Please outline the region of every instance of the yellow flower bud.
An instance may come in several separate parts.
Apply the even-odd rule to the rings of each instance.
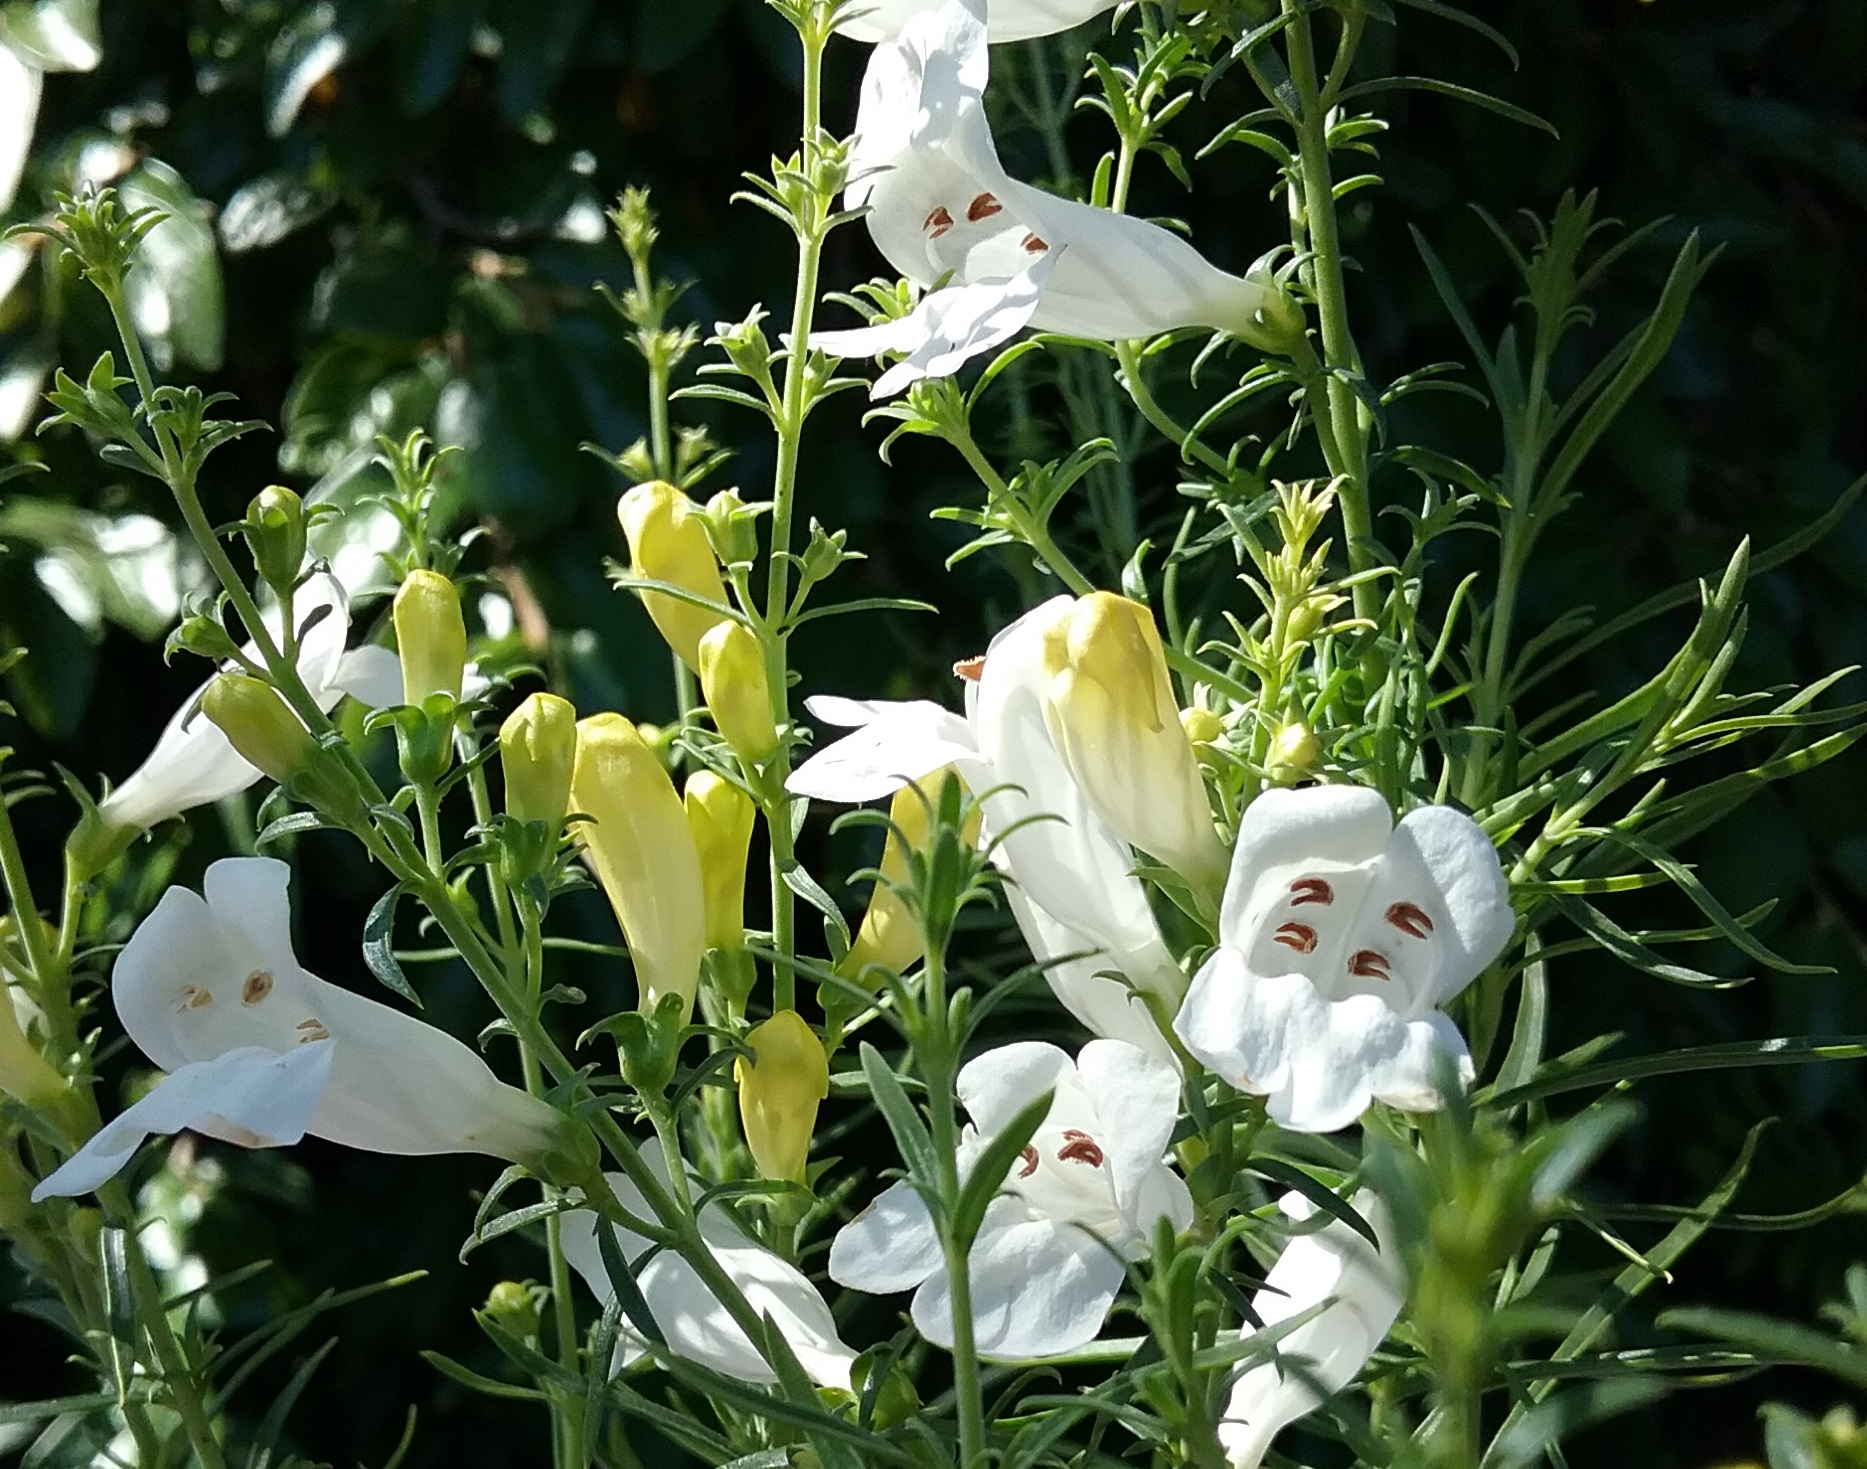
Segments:
[[[744,762],[752,765],[771,757],[778,744],[762,650],[754,633],[736,621],[722,621],[700,639],[698,671],[705,700],[723,737]]]
[[[37,1018],[37,1008],[13,975],[0,966],[0,1091],[29,1106],[41,1107],[68,1095],[67,1081],[30,1040],[26,1031]],[[11,916],[0,919],[0,940],[11,940],[15,929]]]
[[[1307,725],[1300,720],[1283,726],[1274,737],[1266,759],[1266,774],[1274,785],[1287,786],[1303,778],[1314,769],[1321,757],[1320,743]]]
[[[670,483],[655,481],[636,486],[620,498],[617,514],[630,549],[633,575],[673,584],[709,602],[725,605],[726,593],[699,507]],[[663,638],[689,668],[699,671],[698,646],[703,635],[724,619],[722,614],[660,592],[641,592],[643,604]]]
[[[432,570],[411,571],[394,598],[393,611],[406,703],[419,704],[434,693],[444,692],[458,700],[466,658],[466,634],[458,593],[450,579]]]
[[[1044,705],[1047,726],[1072,775],[1101,816],[1124,839],[1174,869],[1197,887],[1215,887],[1223,881],[1228,859],[1215,832],[1202,778],[1174,699],[1161,643],[1148,609],[1124,597],[1100,591],[1084,597],[1058,616],[1046,632]]]
[[[895,792],[889,808],[890,828],[878,867],[883,879],[875,884],[863,921],[850,950],[839,967],[843,973],[861,982],[864,968],[876,964],[900,974],[924,956],[924,935],[912,912],[889,883],[904,883],[909,875],[907,853],[926,849],[931,811],[945,777],[954,772],[948,765]],[[981,815],[976,807],[969,814],[964,836],[969,843],[977,843]]]
[[[710,770],[692,773],[684,787],[684,809],[699,857],[705,898],[707,948],[734,950],[744,947],[744,898],[747,861],[757,807],[739,787]]]
[[[506,811],[519,822],[541,821],[552,832],[561,827],[569,807],[570,788],[577,744],[577,725],[574,707],[562,697],[543,692],[531,694],[502,724],[499,734],[501,764],[504,777]]]
[[[571,790],[571,807],[585,818],[575,832],[618,918],[633,959],[640,990],[639,1008],[651,1012],[665,994],[679,994],[690,1015],[705,946],[705,898],[699,858],[683,807],[667,773],[630,722],[618,714],[602,714],[579,721]]]
[[[1213,744],[1224,735],[1224,725],[1219,715],[1206,708],[1195,706],[1181,711],[1180,718],[1182,727],[1191,743],[1196,746]]]
[[[223,732],[239,754],[273,780],[283,784],[306,770],[319,753],[316,741],[275,689],[258,679],[242,674],[222,673],[211,682],[200,700],[202,713]]]
[[[742,1057],[735,1062],[741,1117],[747,1143],[762,1177],[804,1183],[808,1150],[820,1103],[829,1094],[829,1064],[822,1042],[795,1011],[784,1010],[752,1029],[745,1039],[757,1058],[750,1062]]]

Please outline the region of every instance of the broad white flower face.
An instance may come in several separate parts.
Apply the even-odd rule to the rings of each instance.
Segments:
[[[1182,973],[1162,940],[1130,852],[1077,786],[1052,740],[1043,711],[1045,630],[1073,603],[1066,595],[1039,606],[996,636],[967,689],[965,718],[926,701],[892,704],[814,697],[806,705],[818,719],[855,729],[802,764],[788,782],[794,792],[832,801],[871,801],[948,764],[956,767],[972,791],[985,794],[984,828],[987,839],[999,838],[993,858],[1008,875],[1007,896],[1021,930],[1062,1004],[1096,1035],[1124,1040],[1167,1060],[1173,1052],[1136,991],[1152,993],[1171,1011],[1183,992]]]
[[[986,8],[990,41],[995,43],[1025,40],[1067,30],[1111,9],[1117,0],[990,0]],[[837,27],[838,33],[856,40],[870,43],[891,40],[913,18],[938,8],[940,0],[855,0],[850,17]]]
[[[99,805],[107,825],[140,830],[244,790],[260,779],[262,773],[237,753],[223,733],[199,712],[198,703],[211,678],[185,700],[163,731],[151,755]],[[305,582],[295,598],[294,615],[303,633],[296,667],[315,701],[328,713],[348,694],[375,708],[401,703],[400,671],[394,652],[378,646],[345,651],[349,627],[348,599],[341,584],[331,575],[319,573]],[[249,643],[244,652],[257,659],[257,649]],[[313,622],[320,609],[329,609]]]
[[[1162,1160],[1180,1109],[1178,1069],[1120,1040],[1094,1040],[1075,1059],[1046,1042],[1017,1043],[988,1051],[961,1070],[958,1095],[971,1120],[960,1147],[963,1172],[1026,1105],[1049,1090],[1054,1098],[1045,1121],[1004,1181],[1004,1192],[989,1205],[968,1259],[976,1344],[987,1357],[1026,1358],[1071,1351],[1095,1339],[1125,1278],[1125,1261],[1145,1255],[1156,1221],[1165,1217],[1181,1230],[1192,1222],[1192,1203],[1182,1180]],[[897,1183],[835,1236],[828,1264],[832,1280],[877,1294],[914,1288],[911,1316],[926,1339],[950,1347],[953,1339],[951,1290],[928,1205],[908,1183]]]
[[[1439,1007],[1463,990],[1509,941],[1516,922],[1495,847],[1471,818],[1445,807],[1422,807],[1395,826],[1384,798],[1367,788],[1338,786],[1266,791],[1245,811],[1221,912],[1219,948],[1197,974],[1174,1026],[1188,1050],[1234,1087],[1268,1097],[1269,1114],[1283,1126],[1313,1132],[1335,1131],[1354,1122],[1375,1098],[1407,1110],[1432,1110],[1442,1103],[1436,1075],[1448,1062],[1468,1082],[1473,1068],[1463,1037]]]
[[[443,1031],[319,978],[299,966],[291,943],[288,865],[270,858],[235,858],[211,864],[202,895],[181,887],[170,888],[116,959],[111,994],[119,1017],[136,1046],[170,1076],[108,1125],[34,1190],[33,1198],[86,1193],[116,1174],[144,1138],[186,1128],[247,1147],[287,1145],[311,1134],[363,1150],[406,1155],[475,1151],[518,1162],[546,1151],[562,1120],[548,1105],[500,1082],[475,1052]]]
[[[895,39],[877,47],[865,72],[845,199],[848,208],[869,207],[869,234],[893,267],[929,292],[908,317],[862,329],[813,334],[810,344],[840,358],[906,353],[874,386],[873,397],[889,397],[922,377],[948,375],[969,358],[998,345],[1025,327],[1103,340],[1148,337],[1179,327],[1204,326],[1248,336],[1261,330],[1260,312],[1282,303],[1264,286],[1217,269],[1179,236],[1139,219],[1061,198],[1011,178],[999,162],[982,101],[989,72],[985,0],[950,0],[909,17]]]
[[[739,1286],[753,1310],[775,1322],[812,1382],[848,1391],[855,1352],[842,1341],[824,1297],[799,1269],[749,1238],[716,1201],[700,1209],[700,1232],[726,1274]],[[672,1250],[653,1251],[644,1237],[614,1224],[609,1225],[670,1351],[742,1381],[769,1385],[778,1379],[757,1349],[688,1263]],[[599,1215],[582,1208],[563,1215],[561,1237],[565,1258],[605,1305],[614,1294],[598,1241]],[[605,1174],[621,1206],[640,1219],[653,1218],[641,1193],[623,1174]],[[645,1342],[625,1317],[617,1345],[616,1367],[631,1365],[645,1354]],[[667,1166],[657,1150],[648,1149],[641,1156],[666,1184]]]
[[[1372,1190],[1360,1190],[1349,1204],[1373,1228],[1380,1245],[1378,1252],[1362,1234],[1333,1218],[1316,1231],[1293,1237],[1283,1250],[1251,1305],[1268,1330],[1322,1306],[1319,1312],[1275,1341],[1275,1358],[1250,1365],[1235,1381],[1218,1432],[1232,1469],[1256,1469],[1277,1433],[1350,1383],[1381,1344],[1404,1303],[1406,1289],[1384,1204]],[[1279,1201],[1284,1214],[1297,1223],[1313,1222],[1318,1211],[1311,1201],[1294,1192]]]

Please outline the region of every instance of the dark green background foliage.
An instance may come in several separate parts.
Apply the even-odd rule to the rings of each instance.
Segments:
[[[608,706],[651,720],[672,712],[666,655],[634,603],[607,590],[599,558],[622,550],[611,510],[622,481],[584,442],[618,451],[643,432],[641,370],[594,284],[627,281],[620,247],[562,238],[561,224],[645,183],[663,217],[662,270],[696,282],[680,308],[702,326],[789,298],[790,245],[770,218],[727,202],[742,173],[795,146],[788,33],[753,0],[187,0],[105,0],[103,67],[48,79],[35,161],[16,214],[32,209],[86,143],[113,137],[173,170],[219,229],[226,335],[216,342],[202,261],[177,265],[174,368],[280,426],[216,457],[208,508],[224,522],[269,480],[354,498],[375,433],[425,426],[462,447],[447,481],[462,513],[495,526],[468,562],[535,597],[532,653],[587,713]],[[1347,215],[1359,330],[1376,381],[1464,354],[1408,236],[1417,227],[1446,261],[1487,336],[1509,321],[1515,279],[1473,201],[1522,238],[1518,209],[1548,213],[1565,190],[1600,190],[1602,211],[1632,225],[1672,217],[1608,278],[1571,350],[1597,353],[1648,308],[1687,230],[1725,247],[1669,358],[1589,465],[1580,506],[1545,540],[1523,603],[1526,632],[1581,602],[1610,612],[1722,562],[1742,534],[1769,543],[1825,509],[1867,459],[1867,135],[1856,102],[1867,77],[1867,9],[1855,0],[1511,0],[1482,8],[1523,56],[1514,75],[1481,38],[1414,13],[1376,39],[1370,65],[1485,86],[1555,122],[1560,141],[1433,95],[1391,93],[1380,189],[1358,193]],[[288,1153],[217,1153],[228,1175],[190,1239],[216,1269],[268,1256],[277,1267],[229,1296],[229,1313],[248,1324],[317,1292],[428,1266],[428,1279],[327,1319],[341,1339],[294,1420],[303,1452],[341,1465],[384,1460],[413,1402],[423,1423],[409,1465],[537,1461],[543,1415],[466,1395],[416,1357],[429,1346],[498,1372],[466,1313],[499,1277],[538,1275],[543,1259],[510,1238],[454,1264],[486,1167],[474,1160],[389,1161],[310,1142]],[[1555,965],[1552,1051],[1616,1030],[1627,1053],[1776,1034],[1867,1032],[1861,937],[1867,844],[1859,754],[1757,798],[1688,854],[1733,912],[1777,900],[1763,935],[1792,958],[1833,964],[1832,978],[1772,978],[1719,994],[1673,988],[1591,955]],[[1044,588],[1019,559],[993,551],[943,571],[960,529],[927,513],[978,493],[944,450],[904,442],[887,468],[851,394],[812,420],[802,506],[867,553],[844,592],[926,597],[942,614],[821,624],[799,639],[807,691],[952,697],[946,668]],[[1592,1180],[1602,1201],[1691,1202],[1717,1181],[1756,1117],[1779,1116],[1737,1207],[1765,1214],[1801,1209],[1846,1189],[1867,1165],[1867,1095],[1858,1069],[1830,1066],[1648,1083],[1643,1117]],[[13,535],[0,572],[0,631],[34,653],[11,693],[32,719],[25,759],[121,778],[199,675],[114,623],[97,641],[65,619],[28,571],[33,542]],[[1859,507],[1820,548],[1758,587],[1741,683],[1756,687],[1867,659],[1867,510]],[[1673,1295],[1812,1318],[1867,1243],[1852,1216],[1799,1234],[1714,1233],[1686,1260]],[[1828,1407],[1831,1384],[1781,1371],[1675,1398],[1572,1447],[1571,1464],[1705,1465],[1757,1452],[1756,1406],[1768,1396]],[[1135,207],[1186,216],[1203,250],[1238,269],[1282,236],[1268,163],[1234,148],[1197,163],[1190,199],[1155,159],[1142,160]],[[355,940],[379,882],[352,853],[309,837],[298,849],[303,957],[330,978],[367,985]],[[1170,537],[1181,507],[1173,452],[1157,449],[1097,479],[1069,511],[1069,549],[1114,585],[1099,528]],[[47,351],[79,371],[108,343],[96,305],[44,262],[0,317],[0,370]],[[13,448],[53,467],[30,492],[73,505],[175,518],[154,484],[111,475],[65,430]],[[1486,411],[1456,394],[1410,397],[1398,432],[1493,472],[1500,453]],[[134,853],[120,881],[147,901],[171,873],[185,881],[241,837],[208,814]],[[1052,182],[1065,161],[1081,179],[1110,140],[1104,119],[1078,111],[1059,159],[1008,105],[1000,132],[1013,171]],[[1653,672],[1679,629],[1659,624],[1546,687],[1551,705],[1593,686],[1612,697]],[[1066,423],[1039,366],[1026,383],[1032,419],[999,424],[1004,455],[1065,447],[1099,426]],[[70,1390],[54,1334],[12,1319],[6,1396]],[[998,51],[1000,78],[1074,86],[1082,41]],[[469,1035],[486,1018],[465,975],[420,971],[431,1016]],[[710,427],[741,453],[717,480],[761,495],[771,447],[744,419]],[[831,240],[826,280],[844,289],[883,268],[858,227]],[[826,88],[831,126],[849,125],[863,50],[837,43]],[[64,810],[49,800],[21,811],[48,887]],[[867,860],[855,841],[814,848],[831,876]],[[1490,553],[1474,536],[1443,566],[1443,589]],[[593,966],[565,976],[621,1003],[624,981]],[[1624,923],[1667,921],[1637,896],[1607,900]],[[594,938],[611,938],[608,916],[588,902],[572,913]],[[1215,88],[1212,108],[1252,106],[1235,76]],[[1246,594],[1216,574],[1204,596],[1242,608]],[[290,1363],[248,1396],[256,1417]]]

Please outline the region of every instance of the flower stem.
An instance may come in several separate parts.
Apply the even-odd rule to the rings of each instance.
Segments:
[[[973,439],[969,429],[956,426],[943,435],[961,454],[986,487],[990,503],[1004,512],[1018,535],[1072,592],[1082,596],[1092,593],[1096,588],[1054,541],[1047,530],[1017,499]]]
[[[1326,423],[1337,454],[1330,468],[1341,481],[1338,494],[1351,572],[1361,572],[1376,564],[1368,549],[1373,533],[1368,466],[1369,414],[1350,383],[1361,377],[1361,364],[1348,319],[1344,268],[1334,196],[1328,137],[1328,107],[1319,80],[1307,0],[1283,0],[1290,77],[1299,104],[1293,120],[1297,140],[1301,202],[1298,248],[1310,251],[1304,277],[1316,303],[1320,325],[1323,381],[1321,390],[1307,396],[1320,438]],[[1374,584],[1360,581],[1352,588],[1356,616],[1373,620],[1379,611]]]

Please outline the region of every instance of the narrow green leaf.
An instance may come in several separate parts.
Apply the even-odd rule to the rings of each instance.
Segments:
[[[1509,1090],[1495,1089],[1478,1097],[1483,1106],[1506,1107],[1592,1087],[1621,1085],[1653,1077],[1701,1071],[1802,1064],[1867,1058],[1867,1036],[1786,1037],[1685,1048],[1657,1054],[1576,1066],[1551,1062],[1532,1081]]]
[[[932,1141],[896,1075],[879,1052],[866,1041],[859,1048],[861,1066],[871,1095],[894,1137],[898,1149],[913,1178],[930,1187],[938,1174]],[[950,1105],[950,1099],[937,1099],[935,1105]]]
[[[1409,76],[1379,78],[1349,86],[1339,94],[1338,101],[1347,102],[1359,98],[1397,90],[1425,91],[1474,105],[1557,138],[1561,135],[1552,124],[1535,113],[1487,93],[1436,78]]]
[[[366,919],[362,940],[362,954],[366,965],[374,976],[387,987],[421,1009],[422,1002],[408,981],[393,950],[393,930],[396,906],[404,887],[398,883],[385,892],[373,905]]]
[[[1049,1113],[1055,1093],[1048,1089],[1019,1110],[1001,1131],[991,1139],[976,1161],[961,1189],[951,1225],[953,1238],[968,1249],[977,1234],[989,1204],[1002,1191],[1013,1164],[1018,1160]]]

